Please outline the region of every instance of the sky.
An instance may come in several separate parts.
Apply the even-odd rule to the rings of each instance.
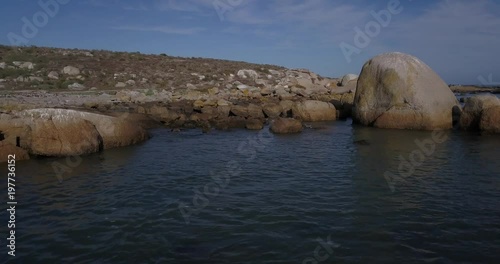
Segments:
[[[203,57],[271,64],[294,68],[305,68],[326,77],[339,77],[349,73],[359,74],[364,62],[381,53],[397,51],[414,55],[429,65],[449,84],[467,84],[500,85],[500,0],[310,0],[306,1],[290,0],[147,0],[141,1],[121,0],[3,0],[0,9],[0,44],[125,51],[188,57]]]

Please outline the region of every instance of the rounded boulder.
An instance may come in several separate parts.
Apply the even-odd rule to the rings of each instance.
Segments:
[[[319,101],[313,100],[304,101],[295,103],[292,107],[292,112],[295,117],[301,120],[306,122],[327,121],[332,121],[336,120],[336,110],[333,104],[326,102]]]
[[[430,130],[439,129],[451,129],[453,125],[452,108],[458,105],[458,101],[446,83],[427,65],[416,57],[406,54],[396,52],[383,54],[375,57],[365,63],[358,80],[353,109],[353,121],[364,125],[384,128]]]

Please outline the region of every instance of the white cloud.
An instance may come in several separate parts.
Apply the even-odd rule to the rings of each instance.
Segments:
[[[130,26],[120,26],[118,27],[112,27],[112,29],[119,30],[137,31],[141,31],[158,32],[166,34],[167,34],[190,35],[198,33],[206,29],[200,27],[182,28],[175,27],[169,26],[154,26],[150,27]]]

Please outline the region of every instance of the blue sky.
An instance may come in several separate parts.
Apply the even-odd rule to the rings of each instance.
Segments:
[[[391,51],[405,52],[416,56],[428,64],[449,83],[500,84],[500,46],[500,0],[386,0],[380,1],[358,0],[311,0],[307,1],[287,0],[147,0],[143,1],[121,0],[4,0],[0,12],[0,43],[9,45],[14,40],[27,45],[124,51],[139,51],[143,53],[164,53],[175,56],[205,57],[274,64],[294,68],[307,68],[324,76],[337,77],[347,73],[359,73],[364,62],[378,54]],[[355,36],[370,33],[366,42],[355,42]],[[24,30],[26,20],[34,25],[36,32]],[[352,53],[346,57],[340,46],[354,48]],[[387,15],[377,23],[374,14],[390,14],[390,21]],[[371,25],[371,33],[366,31],[366,25]],[[40,3],[46,3],[50,9],[43,8]]]

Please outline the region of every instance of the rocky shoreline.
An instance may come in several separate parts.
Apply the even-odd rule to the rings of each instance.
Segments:
[[[288,69],[262,65],[257,69],[246,68],[217,73],[208,78],[206,73],[190,72],[189,76],[198,81],[167,85],[163,87],[151,84],[145,88],[136,81],[149,82],[145,75],[130,72],[113,74],[113,87],[85,89],[86,84],[75,82],[62,90],[6,89],[6,85],[14,85],[20,81],[19,77],[3,79],[0,94],[0,156],[9,153],[18,153],[19,157],[40,156],[66,156],[87,154],[141,142],[148,139],[147,129],[154,127],[168,127],[175,131],[186,128],[199,128],[206,132],[215,129],[225,130],[235,128],[259,130],[269,123],[273,133],[299,133],[302,129],[302,122],[331,121],[353,117],[354,122],[369,126],[404,129],[451,129],[457,122],[463,130],[479,130],[491,133],[500,133],[500,100],[493,96],[482,96],[466,101],[463,111],[450,88],[426,65],[414,57],[399,52],[380,55],[366,63],[359,76],[352,74],[339,78],[325,78],[305,69]],[[3,69],[28,69],[33,78],[64,78],[71,81],[84,79],[91,84],[93,75],[82,75],[90,64],[79,67],[68,65],[57,71],[45,68],[36,72],[38,66],[31,62],[17,62],[12,64],[2,63]]]

